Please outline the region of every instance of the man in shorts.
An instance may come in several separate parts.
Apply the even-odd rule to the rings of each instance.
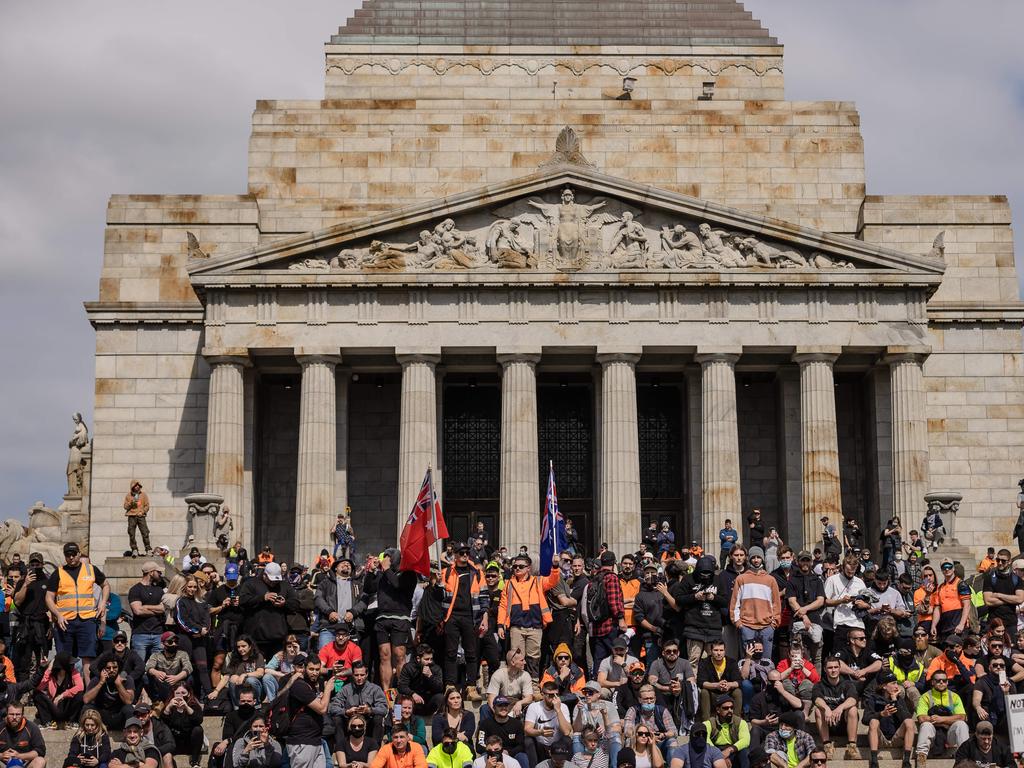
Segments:
[[[380,686],[386,690],[392,687],[392,680],[398,676],[405,661],[406,649],[410,641],[412,602],[417,583],[417,572],[409,570],[400,570],[401,551],[392,548],[385,551],[379,560],[380,574],[377,587],[378,614],[374,625],[380,660]]]

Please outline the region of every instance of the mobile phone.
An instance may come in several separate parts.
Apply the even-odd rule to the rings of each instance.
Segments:
[[[1007,676],[1005,670],[999,670],[999,681],[1000,685],[1005,685],[1007,682]]]
[[[400,721],[402,718],[402,706],[399,702],[393,705],[393,719],[396,721]]]

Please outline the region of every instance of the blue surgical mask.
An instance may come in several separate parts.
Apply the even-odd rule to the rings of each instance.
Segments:
[[[780,737],[784,740],[789,740],[793,735],[793,731],[780,729],[778,732]]]
[[[656,707],[656,703],[641,703],[641,707],[644,712],[653,712]]]
[[[787,569],[791,568],[793,560],[789,559],[784,559],[779,561],[782,568]]]

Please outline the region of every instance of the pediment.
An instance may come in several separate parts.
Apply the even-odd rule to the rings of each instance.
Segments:
[[[281,240],[265,246],[192,264],[189,273],[197,285],[231,275],[287,273],[336,276],[339,282],[356,275],[484,273],[533,273],[538,280],[566,273],[726,274],[737,273],[848,274],[857,270],[941,277],[945,267],[941,256],[917,256],[613,177],[576,165],[561,165],[518,179]]]

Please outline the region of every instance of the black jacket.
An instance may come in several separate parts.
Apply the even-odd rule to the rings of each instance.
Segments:
[[[377,610],[377,616],[397,616],[410,617],[412,609],[412,601],[418,579],[415,571],[398,571],[391,569],[379,573],[376,584]]]
[[[723,612],[728,611],[728,602],[715,585],[714,573],[716,569],[715,557],[704,556],[698,562],[693,572],[685,576],[680,585],[672,593],[682,611],[683,637],[706,642],[721,637],[723,625]],[[717,590],[714,596],[711,600],[698,600],[695,596],[698,592],[713,587]],[[701,581],[702,574],[708,577]]]
[[[79,761],[80,757],[97,757],[101,766],[109,763],[111,750],[110,738],[106,733],[96,735],[100,738],[90,737],[80,731],[72,740],[69,749],[68,755],[63,764],[64,768],[82,765]]]
[[[285,598],[285,604],[281,606],[275,605],[264,598],[271,589],[261,576],[247,579],[243,584],[239,596],[240,606],[247,616],[242,629],[246,634],[250,634],[257,642],[282,642],[289,633],[287,616],[290,611],[297,611],[300,605],[298,597],[290,585],[285,581],[277,582],[275,591]]]
[[[329,615],[337,610],[338,580],[334,573],[330,573],[320,580],[316,588],[314,606],[321,620],[321,627],[325,624]],[[363,629],[362,622],[360,618],[366,607],[360,600],[362,590],[358,579],[348,578],[348,585],[351,591],[351,610],[355,619],[354,624],[356,631],[361,633]],[[339,620],[344,620],[344,616],[339,616]]]
[[[432,696],[442,692],[444,688],[443,674],[439,665],[431,664],[431,677],[423,675],[419,664],[415,659],[404,664],[399,675],[397,686],[399,693],[403,695],[411,695],[416,692],[426,700]]]

